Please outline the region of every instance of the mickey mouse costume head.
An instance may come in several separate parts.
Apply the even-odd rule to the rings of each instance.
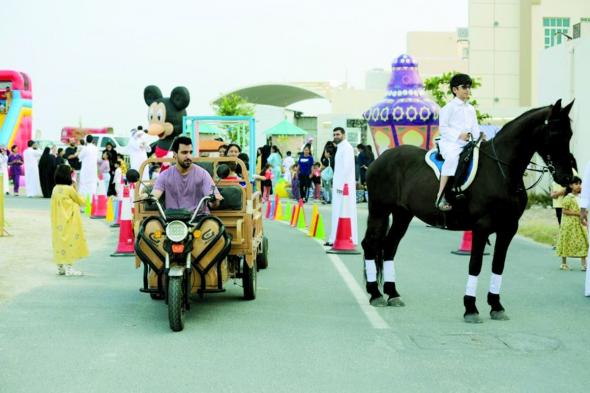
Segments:
[[[156,136],[160,139],[152,145],[152,149],[158,158],[167,156],[171,148],[174,138],[178,135],[182,133],[182,120],[190,101],[190,96],[187,88],[180,86],[173,89],[169,97],[163,97],[160,89],[157,86],[151,85],[144,88],[144,99],[148,107],[148,119],[149,125],[148,130],[148,134]]]

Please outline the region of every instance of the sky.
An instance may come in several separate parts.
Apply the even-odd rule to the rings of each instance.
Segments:
[[[33,88],[33,129],[42,131],[43,139],[58,139],[61,127],[81,124],[87,127],[113,126],[117,134],[127,134],[132,127],[147,123],[147,107],[143,99],[143,87],[152,84],[158,85],[166,97],[175,86],[187,86],[191,96],[188,115],[214,114],[210,103],[221,95],[241,87],[264,83],[283,83],[297,81],[347,81],[351,86],[363,88],[365,71],[375,68],[389,69],[392,60],[406,51],[406,33],[412,31],[455,31],[457,27],[467,26],[467,0],[371,0],[359,1],[337,0],[227,0],[223,1],[179,0],[158,1],[148,0],[51,0],[2,0],[0,69],[17,70],[30,74]]]

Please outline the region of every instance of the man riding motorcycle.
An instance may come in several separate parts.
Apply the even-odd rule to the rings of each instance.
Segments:
[[[192,154],[193,152],[192,141],[189,137],[183,136],[179,136],[174,141],[172,145],[173,156],[176,161],[176,165],[162,172],[158,177],[151,193],[154,198],[159,199],[165,191],[165,209],[186,209],[191,211],[195,210],[200,200],[204,197],[213,193],[216,199],[207,203],[211,208],[215,208],[219,206],[220,202],[223,198],[215,186],[213,179],[206,170],[192,163]],[[205,212],[208,207],[204,207]]]

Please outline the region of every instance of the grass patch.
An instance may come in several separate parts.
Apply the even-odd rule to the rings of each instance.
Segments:
[[[534,220],[528,221],[521,222],[518,232],[521,235],[529,238],[540,243],[546,244],[551,246],[555,244],[556,242],[559,229],[556,223],[552,225],[548,225],[544,220]]]

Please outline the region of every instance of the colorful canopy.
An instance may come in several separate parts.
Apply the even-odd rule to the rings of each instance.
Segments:
[[[306,131],[298,127],[286,120],[284,120],[279,123],[265,131],[265,136],[278,135],[301,136],[308,134]]]

